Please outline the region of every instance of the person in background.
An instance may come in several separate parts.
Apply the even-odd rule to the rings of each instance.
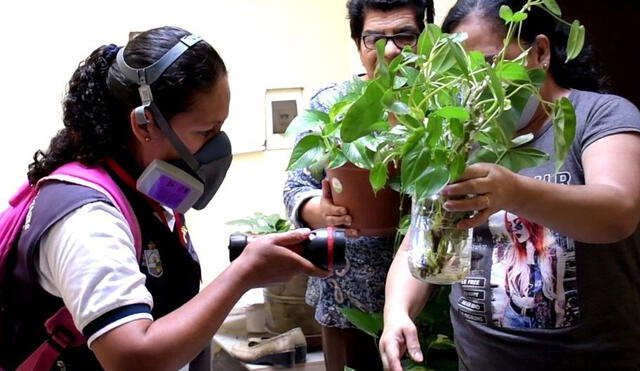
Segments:
[[[306,302],[316,308],[315,318],[322,325],[322,339],[326,366],[329,371],[342,370],[345,365],[358,370],[376,370],[382,367],[374,338],[355,328],[339,311],[340,307],[355,308],[368,313],[382,313],[384,302],[384,284],[387,272],[393,258],[394,248],[394,236],[358,236],[358,230],[348,229],[349,236],[346,253],[347,267],[324,279],[310,279]],[[347,4],[351,33],[366,73],[363,79],[374,78],[377,58],[374,44],[381,39],[386,39],[385,59],[388,63],[407,46],[415,48],[420,33],[424,28],[424,21],[433,22],[434,8],[432,0],[349,0]],[[297,225],[314,229],[334,225],[348,228],[352,220],[348,210],[340,205],[335,205],[331,199],[329,185],[324,172],[317,179],[307,169],[289,171],[284,190],[284,201],[290,218]],[[310,101],[310,109],[328,112],[333,103],[346,92],[347,82],[333,84],[318,91]]]
[[[64,128],[54,136],[47,151],[37,151],[27,176],[33,185],[63,165],[77,162],[88,167],[104,169],[119,187],[135,213],[141,234],[142,259],[137,261],[133,230],[122,213],[105,194],[91,187],[67,182],[47,182],[40,190],[18,244],[18,261],[12,275],[12,284],[7,287],[8,305],[2,308],[9,325],[3,328],[1,368],[14,369],[48,337],[42,323],[62,306],[67,308],[77,329],[86,339],[86,344],[64,350],[56,366],[68,370],[177,370],[205,351],[198,359],[201,370],[211,367],[206,355],[209,342],[237,300],[249,289],[287,280],[298,272],[319,276],[327,274],[286,247],[302,242],[311,233],[304,229],[257,239],[215,280],[200,291],[201,269],[185,227],[183,212],[192,206],[202,209],[215,193],[230,164],[231,148],[222,126],[228,115],[230,95],[225,64],[213,47],[203,40],[180,28],[162,27],[142,32],[122,48],[112,44],[99,47],[79,65],[70,80],[63,104]],[[170,201],[179,197],[173,177],[179,169],[195,182],[204,184],[203,195],[192,205],[181,205],[179,212],[155,200],[165,196]],[[143,189],[144,182],[155,182],[151,189]],[[32,272],[33,278],[25,277],[23,272]]]
[[[543,68],[548,73],[539,94],[548,102],[566,96],[575,106],[577,117],[576,135],[562,168],[555,172],[553,154],[546,164],[514,173],[498,165],[482,163],[469,166],[459,181],[444,188],[443,194],[451,198],[444,204],[448,211],[476,211],[476,216],[459,222],[458,228],[475,228],[471,270],[467,278],[453,286],[450,298],[456,348],[461,370],[574,370],[597,369],[636,370],[640,367],[640,323],[637,318],[640,295],[640,115],[636,107],[624,98],[591,91],[599,88],[588,54],[568,64],[564,64],[568,28],[543,10],[534,7],[528,14],[517,41],[509,46],[506,58],[513,59],[522,52],[517,42],[529,49],[528,68]],[[423,358],[413,320],[427,301],[432,288],[412,277],[407,264],[408,242],[405,238],[387,278],[384,329],[380,342],[380,351],[387,370],[401,371],[400,359],[405,352],[419,362]],[[502,49],[506,28],[499,15],[500,6],[506,5],[515,11],[524,7],[525,0],[459,0],[450,11],[443,24],[444,32],[467,32],[466,49],[481,51],[489,61]],[[554,154],[552,122],[540,106],[536,113],[519,127],[516,136],[531,133],[535,138],[525,146]],[[527,250],[518,260],[527,267],[516,272],[504,261],[522,248]],[[502,320],[499,310],[512,312],[512,320]],[[476,195],[467,199],[459,199],[459,195]],[[553,257],[555,264],[547,264],[545,259]],[[529,234],[536,230],[538,242]],[[461,304],[471,302],[476,310]]]

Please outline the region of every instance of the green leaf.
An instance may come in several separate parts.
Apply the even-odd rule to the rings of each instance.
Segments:
[[[356,370],[347,366],[344,366],[344,367],[343,371],[356,371]]]
[[[386,88],[391,87],[391,83],[392,77],[389,70],[385,60],[385,55],[386,39],[379,39],[376,43],[377,67],[375,72],[375,76],[378,81]]]
[[[302,138],[296,145],[292,151],[291,157],[287,168],[288,170],[304,168],[309,166],[317,161],[319,157],[323,154],[325,150],[323,141],[321,136],[313,134],[311,134]]]
[[[278,219],[278,220],[275,225],[276,231],[277,232],[284,232],[289,231],[292,227],[292,223],[285,219]]]
[[[371,126],[382,119],[384,112],[384,108],[381,99],[385,91],[380,84],[377,83],[377,80],[370,81],[363,95],[354,102],[346,113],[342,123],[340,134],[341,139],[346,142],[352,142],[363,136],[373,132]]]
[[[372,314],[363,312],[357,309],[353,308],[340,307],[339,310],[351,323],[359,329],[363,331],[373,337],[377,338],[383,327],[383,318],[381,313],[374,313]]]
[[[415,183],[415,194],[417,199],[425,199],[433,197],[435,195],[447,185],[450,179],[450,171],[443,165],[435,167],[429,166],[417,179]]]
[[[571,26],[570,32],[567,44],[567,57],[565,63],[577,57],[583,49],[585,41],[585,34],[586,32],[584,26],[580,24],[579,20],[575,20]]]
[[[305,110],[302,114],[296,117],[290,124],[285,133],[285,135],[296,135],[301,133],[307,131],[314,129],[321,125],[330,121],[329,116],[325,113],[321,111],[315,110]]]
[[[500,61],[496,67],[498,76],[503,79],[521,81],[529,81],[530,76],[525,67],[521,64],[517,62],[509,61]]]
[[[282,232],[288,231],[292,228],[292,224],[286,219],[281,218],[280,215],[276,214],[266,215],[256,211],[252,216],[245,219],[234,220],[226,223],[228,225],[242,225],[247,227],[245,232],[253,234],[262,234]]]
[[[401,235],[406,235],[411,224],[411,215],[408,214],[401,216],[398,228],[398,233]]]
[[[574,140],[576,129],[576,117],[575,110],[570,100],[565,97],[561,97],[555,104],[553,126],[554,124],[554,141],[556,161],[555,166],[557,171],[559,170]]]
[[[479,163],[496,163],[498,159],[498,155],[489,148],[485,147],[481,147],[481,148],[475,151],[471,157],[469,161],[470,164]]]
[[[377,163],[370,172],[369,177],[370,183],[375,194],[384,187],[386,183],[388,178],[387,171],[387,165],[383,163]]]
[[[514,21],[513,20],[513,13],[512,9],[508,6],[503,4],[500,8],[499,13],[500,18],[502,18],[506,23]]]
[[[529,134],[522,135],[513,139],[512,141],[513,147],[517,147],[527,143],[534,139],[534,135],[531,133],[527,133]]]
[[[443,118],[448,119],[457,119],[463,121],[469,120],[470,116],[469,111],[463,107],[457,106],[449,106],[438,109],[434,114]]]
[[[410,367],[405,370],[410,371],[436,371],[431,369],[425,367],[425,366],[420,365],[417,365]]]
[[[392,89],[390,88],[385,91],[383,95],[382,94],[381,103],[386,107],[388,107],[392,105],[396,100],[396,92]]]
[[[361,168],[370,169],[373,167],[373,160],[375,153],[367,148],[366,144],[363,141],[359,140],[351,143],[343,143],[343,153],[349,162],[350,162]]]
[[[307,168],[313,177],[317,179],[321,179],[324,171],[327,166],[330,159],[330,152],[323,152],[317,159],[307,166]]]
[[[415,129],[422,127],[422,123],[421,123],[412,116],[410,115],[397,115],[398,120],[404,125],[410,128]]]
[[[413,64],[415,63],[422,58],[423,59],[425,58],[415,53],[410,49],[407,50],[407,47],[404,48],[406,49],[402,51],[402,55],[404,58],[401,65],[399,67],[400,72],[404,66],[405,67],[408,64]]]
[[[271,215],[267,215],[264,219],[266,223],[270,226],[275,226],[277,222],[280,218],[278,214],[272,214]]]
[[[422,146],[418,145],[412,150],[408,152],[401,164],[401,182],[402,188],[406,190],[406,192],[411,193],[415,192],[416,181],[428,166],[431,158],[429,151],[425,150]]]
[[[409,107],[406,103],[400,101],[396,101],[389,106],[388,109],[391,112],[400,115],[406,115],[410,113],[411,111]]]
[[[390,130],[391,128],[389,122],[385,121],[380,121],[378,122],[373,124],[370,128],[372,131],[373,132],[385,132]]]
[[[490,79],[490,84],[491,90],[499,105],[503,105],[505,97],[504,92],[501,81],[497,75],[495,70],[492,68],[488,68],[487,73]]]
[[[405,371],[435,371],[430,369],[429,369],[422,365],[417,363],[410,358],[406,358],[401,361],[402,369]]]
[[[451,132],[455,137],[459,138],[463,138],[464,134],[464,125],[462,121],[454,118],[449,120],[449,125]]]
[[[542,165],[549,160],[548,154],[534,148],[515,148],[508,150],[499,163],[499,164],[509,169],[514,172],[518,172],[523,169]]]
[[[396,76],[395,80],[394,81],[393,89],[397,90],[403,87],[407,84],[408,80],[408,78],[401,76]]]
[[[545,6],[549,11],[558,16],[561,16],[562,14],[561,10],[559,6],[555,0],[543,0],[543,2]]]
[[[338,168],[344,165],[348,161],[345,155],[340,151],[336,149],[333,149],[330,154],[329,162],[328,164],[328,168],[333,169]]]
[[[466,156],[462,153],[456,153],[450,166],[451,178],[452,181],[456,181],[463,173],[466,167]]]
[[[527,71],[528,75],[529,75],[529,79],[533,84],[535,87],[540,88],[543,84],[545,80],[546,76],[546,72],[545,70],[540,68],[535,68],[537,69],[531,69]]]
[[[407,139],[403,146],[401,150],[401,157],[405,157],[409,152],[415,148],[418,143],[423,137],[425,133],[425,128],[421,127],[416,130],[408,135]],[[404,119],[411,116],[402,116],[402,119]]]
[[[442,44],[439,48],[435,53],[435,56],[432,61],[432,71],[433,71],[439,74],[442,74],[450,70],[456,63],[456,59],[453,53],[452,48],[452,44],[449,40],[449,42]]]
[[[496,141],[492,136],[487,133],[481,131],[477,133],[476,132],[475,138],[479,143],[491,145],[493,146],[496,142]]]
[[[461,69],[464,74],[468,74],[469,68],[466,56],[466,53],[463,48],[462,45],[455,43],[456,44],[452,44],[451,49],[453,55],[455,59],[457,64]]]
[[[449,91],[443,91],[445,90],[438,92],[435,97],[436,97],[437,105],[441,107],[448,106],[452,104],[452,99]],[[458,100],[457,97],[453,99],[457,104]]]
[[[432,349],[444,350],[451,349],[455,349],[455,347],[454,343],[448,336],[440,334],[438,334],[436,340],[432,341],[429,345],[429,348]]]
[[[388,67],[389,72],[391,75],[395,75],[404,59],[405,58],[403,54],[399,54],[395,57],[392,60],[389,64]]]
[[[442,31],[440,27],[432,23],[429,23],[426,27],[426,28],[434,41],[435,41],[439,40],[442,36],[443,35]]]
[[[356,143],[360,143],[364,145],[365,147],[374,152],[377,151],[379,145],[381,141],[381,139],[371,135],[367,135],[357,140]]]
[[[425,29],[420,35],[418,41],[417,49],[417,53],[426,57],[428,57],[434,45],[434,42],[430,34],[428,29]]]
[[[441,139],[444,132],[443,117],[433,114],[429,116],[427,128],[428,133],[427,142],[428,146],[431,147],[435,146]]]
[[[342,102],[338,102],[332,106],[329,113],[329,117],[330,121],[334,122],[337,121],[338,117],[345,114],[353,102],[349,101],[340,101]]]
[[[519,23],[527,19],[528,18],[528,14],[521,11],[517,11],[519,12],[514,13],[512,19],[513,22],[515,23]]]
[[[485,55],[478,51],[472,51],[468,53],[471,61],[471,68],[474,70],[478,69],[486,64]]]
[[[412,67],[408,66],[402,66],[400,70],[403,75],[407,78],[407,84],[411,86],[415,83],[416,80],[419,75],[419,71],[416,69]]]
[[[226,225],[243,226],[247,226],[250,228],[255,225],[253,220],[245,219],[236,219],[238,220],[233,220],[225,223]]]

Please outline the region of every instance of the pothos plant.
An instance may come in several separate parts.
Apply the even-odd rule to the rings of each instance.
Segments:
[[[242,226],[243,228],[242,232],[254,234],[264,234],[286,232],[292,229],[293,227],[290,221],[281,217],[280,215],[276,214],[267,215],[260,212],[256,212],[247,218],[230,221],[225,224],[229,225]]]
[[[468,235],[454,228],[455,222],[469,215],[447,213],[443,207],[444,199],[437,195],[448,183],[456,181],[470,164],[483,162],[499,164],[515,172],[547,162],[550,156],[539,150],[524,146],[534,138],[532,134],[516,136],[516,125],[527,102],[534,96],[553,120],[555,147],[555,167],[559,168],[574,138],[576,120],[574,108],[565,96],[554,102],[545,101],[538,92],[545,78],[544,69],[526,69],[528,50],[521,45],[521,54],[514,59],[506,59],[505,54],[512,42],[519,43],[522,25],[532,7],[539,7],[563,23],[560,9],[555,0],[528,0],[521,9],[515,11],[506,6],[501,7],[500,16],[508,26],[503,47],[493,60],[487,61],[481,52],[465,50],[463,43],[467,36],[463,33],[447,34],[434,24],[428,24],[420,36],[415,51],[407,48],[389,63],[384,63],[385,40],[376,43],[378,59],[375,78],[367,81],[355,80],[347,94],[333,104],[329,112],[306,111],[290,129],[290,133],[311,132],[302,138],[293,149],[288,169],[298,168],[339,167],[349,161],[360,167],[370,170],[370,183],[375,192],[388,184],[412,198],[417,210],[429,217],[429,228],[423,235],[419,262],[421,279],[440,272],[445,264],[454,260]],[[585,29],[577,20],[570,24],[570,33],[567,45],[567,61],[576,57],[584,45]],[[395,167],[397,176],[390,181],[389,167]]]
[[[458,371],[458,358],[453,340],[453,330],[449,314],[449,298],[450,286],[436,286],[428,304],[415,319],[420,346],[423,353],[423,361],[419,363],[406,356],[401,361],[404,370],[413,371]],[[367,313],[351,308],[340,308],[341,313],[355,326],[371,336],[377,342],[383,330],[383,316],[378,313],[373,314]]]

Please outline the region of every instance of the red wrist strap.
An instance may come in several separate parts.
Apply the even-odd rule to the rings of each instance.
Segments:
[[[334,238],[335,228],[332,226],[328,226],[327,229],[328,236],[327,239],[327,267],[329,271],[333,271],[334,267]]]

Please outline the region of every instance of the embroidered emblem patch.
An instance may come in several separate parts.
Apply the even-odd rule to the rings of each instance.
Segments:
[[[144,256],[147,269],[150,275],[157,278],[161,277],[163,273],[163,269],[162,262],[160,256],[159,250],[156,248],[155,243],[152,241],[147,244],[148,249],[144,250]]]

